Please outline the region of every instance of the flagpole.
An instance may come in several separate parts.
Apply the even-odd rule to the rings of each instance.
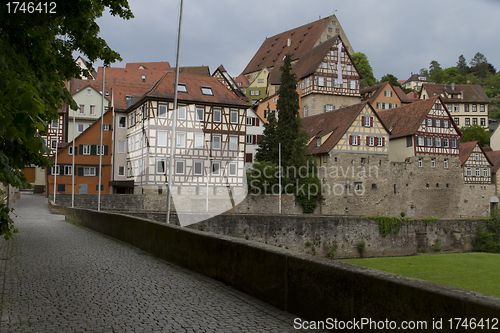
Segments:
[[[173,159],[174,157],[176,127],[177,103],[178,88],[179,70],[179,56],[180,52],[181,30],[182,16],[183,4],[183,0],[180,0],[180,10],[179,17],[178,36],[177,44],[176,65],[176,72],[174,90],[174,105],[172,121],[172,127],[170,145],[170,157],[169,161],[168,182],[167,211],[167,224],[171,223],[170,222],[171,200],[172,178]]]
[[[73,110],[73,140],[72,145],[73,149],[72,160],[72,209],[74,206],[74,202],[75,192],[74,194],[75,181],[74,176],[75,178],[75,143],[76,121],[75,123],[76,114],[75,116],[76,110]]]
[[[53,201],[55,205],[56,202],[56,195],[57,177],[57,169],[58,171],[57,165],[58,151],[59,125],[59,113],[57,122],[58,124],[56,130],[56,148],[55,157],[54,176],[54,195]]]
[[[101,112],[100,136],[99,161],[99,166],[98,187],[98,211],[100,211],[101,205],[101,187],[102,167],[102,157],[104,153],[104,148],[102,144],[103,138],[103,126],[104,104],[104,100],[105,78],[105,64],[103,64],[102,90],[101,95],[102,95]]]
[[[282,209],[282,196],[281,191],[282,193],[281,186],[282,177],[281,172],[281,143],[279,143],[279,192],[279,212],[281,215]]]

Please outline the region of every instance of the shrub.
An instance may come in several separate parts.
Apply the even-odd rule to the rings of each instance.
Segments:
[[[434,245],[433,244],[434,251],[438,252],[442,250],[441,241],[438,237],[437,239]]]
[[[365,241],[363,240],[362,240],[358,243],[357,244],[357,248],[359,253],[362,259],[364,257],[364,253],[366,245]]]
[[[475,251],[487,252],[491,252],[500,253],[500,216],[495,213],[494,217],[487,221],[486,226],[480,225],[477,228],[476,233],[476,237],[473,239],[472,244]]]

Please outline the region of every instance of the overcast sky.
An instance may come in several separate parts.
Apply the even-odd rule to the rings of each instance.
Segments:
[[[241,73],[266,38],[330,15],[335,13],[355,52],[366,53],[377,80],[389,72],[400,79],[407,79],[411,74],[429,66],[431,60],[437,60],[443,68],[455,66],[459,56],[463,53],[468,63],[477,52],[483,53],[496,70],[500,70],[500,0],[426,0],[412,1],[390,0],[264,0],[184,0],[182,26],[180,66],[209,65],[211,73],[222,63],[231,76],[236,77]],[[101,35],[113,49],[121,54],[124,62],[112,64],[113,67],[124,67],[127,62],[167,61],[175,67],[179,8],[180,0],[128,0],[135,17],[128,21],[113,17],[106,13],[97,21],[101,28]]]

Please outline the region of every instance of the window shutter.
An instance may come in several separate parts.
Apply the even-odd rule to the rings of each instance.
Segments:
[[[349,135],[349,144],[352,145],[352,135]]]
[[[83,154],[83,144],[80,144],[79,147],[80,154]]]
[[[374,140],[374,146],[378,146],[378,139],[375,135]]]
[[[373,117],[370,117],[370,127],[373,127]]]
[[[246,152],[245,157],[246,155],[245,162],[247,162],[251,163],[253,158],[252,153],[247,153]]]
[[[366,145],[369,146],[369,136],[366,136]]]
[[[47,173],[49,175],[53,174],[52,173],[51,170],[52,172],[52,167],[46,167]]]
[[[99,176],[99,169],[97,166],[95,169],[95,175],[98,176]]]
[[[91,149],[90,154],[92,155],[96,155],[97,152],[96,145],[91,145]]]
[[[256,122],[255,120],[255,126],[259,126],[260,124],[259,118],[255,118]]]
[[[365,116],[362,116],[362,126],[365,126]]]
[[[256,144],[257,140],[257,136],[256,135],[252,135],[252,144]]]
[[[251,126],[255,126],[255,118],[250,118],[252,119],[251,122]]]
[[[105,145],[104,148],[104,155],[108,155],[108,145]]]
[[[383,137],[382,140],[382,146],[385,146],[385,137]]]
[[[357,136],[357,145],[360,145],[360,136]]]
[[[84,174],[84,172],[83,167],[79,167],[78,170],[78,176],[83,176]]]
[[[78,146],[75,145],[75,148],[73,149],[75,157],[77,154],[78,156]]]

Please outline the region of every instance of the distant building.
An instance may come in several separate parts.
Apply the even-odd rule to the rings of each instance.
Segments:
[[[401,106],[402,102],[397,93],[395,89],[389,81],[386,81],[370,87],[364,88],[360,90],[361,99],[363,102],[367,102],[377,111],[395,108]]]
[[[412,89],[416,91],[420,91],[422,87],[423,84],[428,84],[433,83],[429,78],[423,75],[417,74],[412,74],[410,78],[405,81],[402,85],[403,87],[408,89]]]
[[[492,184],[492,174],[491,170],[494,164],[490,160],[478,141],[473,141],[471,142],[465,142],[460,144],[460,156],[463,172],[463,177],[465,184]]]

